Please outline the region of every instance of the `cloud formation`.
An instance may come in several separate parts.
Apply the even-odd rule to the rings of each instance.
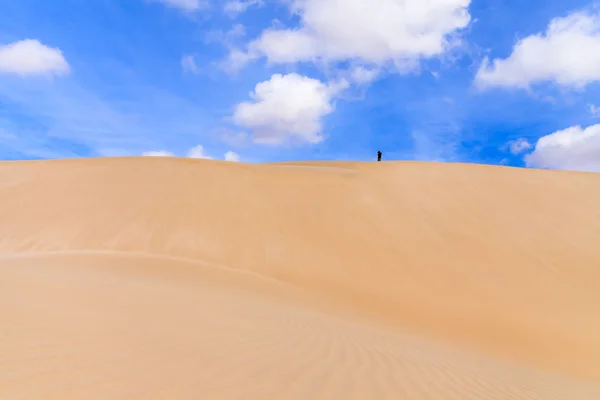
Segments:
[[[52,48],[42,44],[39,40],[27,39],[6,45],[0,46],[0,73],[16,74],[22,76],[47,75],[56,75],[61,76],[70,74],[70,67],[61,50],[57,48]]]
[[[190,158],[208,159],[212,159],[214,157],[209,156],[205,151],[204,147],[201,145],[197,145],[189,150],[187,156]]]
[[[240,157],[237,153],[230,151],[229,151],[225,153],[224,157],[225,161],[235,162],[239,162],[240,161]]]
[[[230,61],[236,65],[264,56],[271,64],[280,64],[322,60],[329,62],[356,60],[369,65],[379,65],[390,63],[403,70],[410,69],[418,65],[418,59],[439,56],[455,44],[452,35],[469,24],[470,20],[468,9],[471,0],[324,0],[292,0],[287,2],[291,11],[300,18],[300,27],[287,29],[272,28],[264,30],[258,39],[251,42],[245,52],[233,51],[230,55]]]
[[[369,68],[360,65],[354,67],[350,69],[350,79],[353,83],[360,84],[366,84],[370,83],[376,79],[379,73],[378,69],[373,67]]]
[[[198,145],[189,149],[187,156],[188,158],[207,159],[215,159],[207,154],[203,146],[202,145]],[[149,151],[142,153],[142,156],[153,157],[176,157],[175,153],[165,150],[160,150],[156,151]],[[236,153],[232,151],[227,151],[223,156],[224,161],[236,162],[240,162],[240,156]]]
[[[525,160],[527,166],[531,167],[549,169],[556,169],[600,172],[600,124],[596,124],[583,129],[581,126],[574,126],[553,133],[543,137],[538,140],[532,153],[526,155]]]
[[[513,155],[517,155],[522,153],[532,148],[531,144],[524,138],[518,138],[520,139],[513,140],[509,142],[507,144],[510,151]]]
[[[315,79],[293,73],[285,75],[277,74],[272,76],[270,80],[258,83],[251,95],[252,101],[240,103],[234,108],[233,121],[238,125],[249,129],[253,132],[251,138],[254,143],[276,145],[283,144],[289,141],[300,143],[318,143],[323,140],[322,131],[322,118],[334,110],[333,99],[342,90],[348,87],[348,83],[344,81],[337,83],[327,84]]]
[[[555,18],[551,20],[545,32],[528,36],[518,41],[515,45],[510,56],[504,59],[484,60],[476,76],[476,84],[481,88],[499,87],[518,88],[527,88],[532,84],[551,81],[563,86],[582,88],[588,84],[600,80],[600,14],[588,12],[578,11],[563,17]]]
[[[225,3],[224,8],[224,12],[232,18],[234,18],[238,15],[245,12],[248,8],[255,5],[260,6],[264,5],[263,0],[230,0]]]

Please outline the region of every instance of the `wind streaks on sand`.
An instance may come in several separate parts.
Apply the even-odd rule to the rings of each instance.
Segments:
[[[139,399],[175,398],[288,399],[448,399],[465,400],[496,399],[558,400],[599,398],[600,390],[582,383],[481,357],[477,357],[412,336],[387,333],[306,306],[303,294],[282,284],[230,271],[197,266],[192,273],[190,266],[153,258],[113,256],[58,255],[7,259],[0,264],[3,328],[0,333],[0,398],[42,399],[97,399],[116,398]],[[5,308],[7,299],[15,300],[9,309]]]

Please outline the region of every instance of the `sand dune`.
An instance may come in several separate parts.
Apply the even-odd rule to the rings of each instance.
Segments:
[[[249,398],[561,399],[600,399],[600,175],[458,164],[412,163],[285,163],[258,165],[172,158],[121,158],[0,163],[0,398],[49,399],[82,398]]]

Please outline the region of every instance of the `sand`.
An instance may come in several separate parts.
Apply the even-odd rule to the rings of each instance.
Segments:
[[[261,165],[172,158],[110,158],[0,163],[0,399],[530,399],[600,399],[600,175],[462,164],[393,162],[373,163],[323,162]]]

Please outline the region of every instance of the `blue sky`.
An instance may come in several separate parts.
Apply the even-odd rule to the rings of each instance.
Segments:
[[[387,159],[454,161],[596,171],[600,169],[600,44],[600,19],[595,2],[575,0],[431,0],[426,7],[421,0],[100,0],[0,1],[0,159],[27,159],[162,154],[205,157],[256,162],[308,159],[372,160],[379,148]],[[363,79],[354,78],[356,72],[364,71]]]

